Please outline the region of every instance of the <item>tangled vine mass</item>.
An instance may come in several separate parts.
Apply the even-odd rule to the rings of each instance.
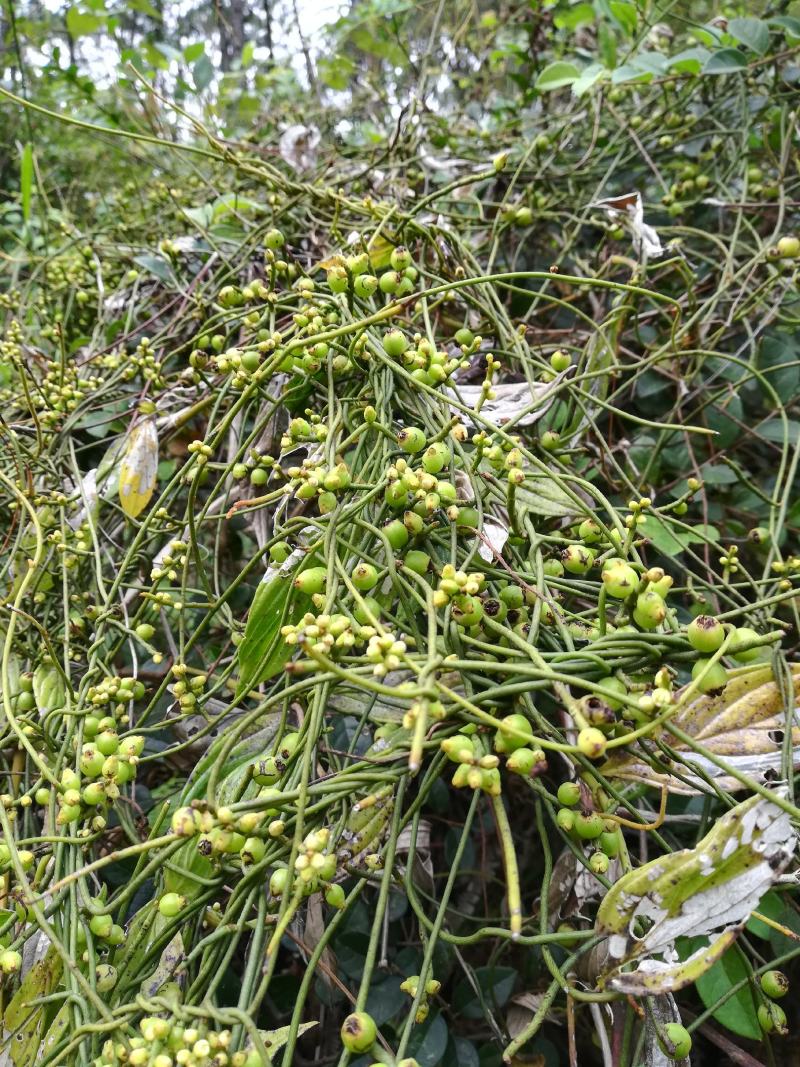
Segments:
[[[128,71],[129,116],[101,122],[93,101],[76,110],[3,85],[3,127],[28,138],[0,220],[4,273],[0,359],[0,634],[0,1000],[5,1061],[15,1067],[266,1067],[270,1064],[641,1066],[791,1061],[796,1009],[785,999],[800,954],[795,801],[800,423],[798,318],[797,19],[745,18],[653,26],[632,3],[595,5],[600,35],[589,67],[564,4],[510,4],[507,23],[537,42],[529,56],[502,44],[503,19],[452,12],[449,83],[382,115],[335,83],[304,112],[300,93],[248,132],[170,98],[150,78]],[[360,141],[341,132],[346,110],[375,131]],[[634,55],[610,66],[603,27]],[[340,31],[341,65],[356,46]]]

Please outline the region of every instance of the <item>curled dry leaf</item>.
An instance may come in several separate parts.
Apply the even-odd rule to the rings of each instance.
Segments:
[[[533,425],[545,415],[557,395],[556,382],[530,384],[530,382],[499,383],[492,387],[493,397],[484,401],[480,409],[481,418],[501,427],[512,419],[518,428]],[[460,384],[457,390],[445,389],[444,394],[473,409],[483,396],[483,386]],[[469,413],[451,405],[452,414],[460,416],[468,425],[474,426]]]
[[[657,232],[651,225],[645,223],[642,196],[637,190],[630,193],[594,202],[591,206],[606,211],[611,219],[622,221],[630,233],[634,247],[638,255],[644,259],[656,258],[661,256],[664,250]]]
[[[721,692],[697,697],[675,712],[672,723],[734,768],[760,781],[780,771],[785,727],[785,709],[780,690],[774,679],[771,667],[763,667],[732,678]],[[681,741],[671,745],[681,756],[680,777],[659,771],[634,750],[615,752],[600,770],[607,777],[620,778],[655,787],[667,786],[671,792],[689,795],[706,790],[702,777],[692,772],[693,767],[729,793],[744,788],[741,782]],[[800,767],[800,720],[795,711],[797,723],[792,730],[794,765]],[[793,665],[792,672],[794,689],[800,688],[800,665]]]
[[[756,795],[731,809],[693,849],[687,849],[657,858],[622,877],[608,892],[597,911],[596,932],[608,937],[609,967],[597,983],[602,987],[634,995],[651,995],[678,990],[698,979],[729,947],[763,896],[795,855],[796,833],[786,812],[765,798]],[[702,947],[682,962],[675,952],[675,940],[680,937],[704,936],[715,933],[708,946]],[[634,970],[624,969],[635,962]]]

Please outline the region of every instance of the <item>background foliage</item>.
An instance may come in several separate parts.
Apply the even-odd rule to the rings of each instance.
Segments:
[[[796,1007],[784,1000],[790,1036],[781,1037],[759,977],[778,965],[795,982],[800,922],[794,886],[797,606],[800,444],[797,250],[778,243],[797,232],[800,13],[794,5],[610,1],[500,4],[357,0],[345,11],[276,3],[3,3],[0,89],[2,502],[2,908],[4,1055],[11,1064],[132,1064],[130,1040],[143,1038],[153,1067],[171,1067],[186,1029],[225,1033],[229,1063],[344,1063],[413,1055],[421,1065],[664,1064],[664,1021],[681,1018],[693,1033],[692,1062],[775,1063],[795,1057]],[[720,884],[745,902],[725,925],[719,959],[693,980],[629,997],[613,986],[605,936],[620,916],[606,890],[657,856],[671,874],[683,848],[719,873],[705,835],[749,794],[761,797],[792,847],[772,873],[741,890],[754,851],[742,842]],[[409,424],[447,448],[429,498],[390,499],[414,453],[399,447],[398,431]],[[704,685],[687,627],[699,614],[718,616],[728,628],[720,685]],[[353,1006],[373,1016],[381,1038],[367,1057],[342,1051],[339,1026]],[[281,632],[324,614],[343,617],[355,643],[322,650],[316,633]],[[516,775],[498,721],[522,714],[536,759]],[[642,584],[631,598],[606,596],[600,565],[622,554]],[[359,290],[358,273],[384,278],[400,245],[414,261],[403,289]],[[335,856],[334,872],[275,889],[302,853]],[[673,582],[664,619],[642,621],[637,597],[665,580]],[[676,942],[681,961],[719,935],[707,915]],[[601,724],[609,750],[601,761],[576,743],[578,727]],[[469,783],[439,746],[478,745]],[[604,851],[574,831],[597,811],[606,816]],[[478,590],[447,592],[448,568],[483,575]],[[375,613],[399,648],[368,649]],[[358,563],[379,571],[380,585],[353,585]],[[174,1023],[175,1048],[159,1037],[154,1017]],[[564,782],[581,783],[575,805],[562,802]],[[351,842],[374,807],[370,834]],[[392,327],[409,347],[392,352]],[[589,548],[592,566],[571,566]]]

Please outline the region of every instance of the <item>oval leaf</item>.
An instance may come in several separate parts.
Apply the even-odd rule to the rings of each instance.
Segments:
[[[154,419],[148,418],[138,423],[129,433],[128,440],[121,464],[119,482],[119,497],[124,512],[131,518],[137,517],[148,504],[154,492],[157,480],[158,458],[158,438]]]

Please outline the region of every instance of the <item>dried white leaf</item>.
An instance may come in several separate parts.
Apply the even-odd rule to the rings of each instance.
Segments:
[[[515,426],[523,427],[533,425],[544,415],[555,397],[554,383],[530,384],[526,381],[519,383],[501,383],[492,386],[493,397],[484,401],[480,409],[482,418],[501,427],[510,420],[515,418]],[[483,395],[482,385],[459,385],[457,391],[449,388],[444,390],[445,395],[460,402],[470,408],[474,408]],[[459,416],[467,425],[475,426],[468,412],[464,412],[451,405],[452,414]],[[520,413],[535,404],[539,405],[519,417]]]
[[[657,232],[653,227],[644,222],[643,201],[639,191],[635,191],[616,197],[605,198],[592,203],[590,206],[606,211],[611,219],[621,221],[629,231],[637,254],[646,259],[656,258],[662,255],[664,250]]]
[[[299,124],[288,127],[282,134],[279,141],[279,151],[283,160],[299,170],[309,170],[315,166],[317,158],[317,150],[321,137],[319,129],[314,126],[307,126]]]

